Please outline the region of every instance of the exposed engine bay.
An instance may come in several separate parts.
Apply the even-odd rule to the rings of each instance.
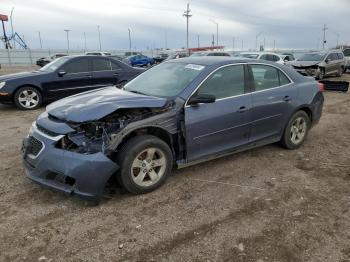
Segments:
[[[114,150],[111,143],[121,130],[123,130],[128,124],[152,117],[152,116],[157,115],[169,110],[169,106],[164,108],[155,108],[157,109],[146,108],[121,109],[97,121],[93,121],[84,123],[66,123],[72,128],[77,131],[68,134],[60,140],[57,146],[60,148],[78,153],[89,154],[101,152],[107,155]]]

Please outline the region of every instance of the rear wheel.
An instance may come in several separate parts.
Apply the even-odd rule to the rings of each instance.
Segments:
[[[23,110],[32,110],[37,108],[41,106],[42,102],[42,97],[40,93],[37,89],[33,87],[27,86],[28,87],[23,87],[16,91],[14,98],[15,105],[20,109]]]
[[[303,143],[305,140],[308,133],[308,131],[311,125],[311,122],[309,117],[306,112],[302,111],[298,111],[292,116],[287,125],[285,128],[285,130],[281,140],[282,145],[286,148],[289,149],[296,149],[300,147]]]
[[[337,77],[341,77],[341,76],[343,73],[343,69],[344,68],[340,67],[339,66],[338,71],[336,75]]]
[[[165,182],[171,171],[172,167],[172,154],[168,145],[163,141],[155,136],[147,135],[140,135],[142,136],[137,136],[129,140],[123,147],[117,157],[117,162],[120,167],[119,180],[126,190],[134,194],[141,194],[150,192],[158,188]]]

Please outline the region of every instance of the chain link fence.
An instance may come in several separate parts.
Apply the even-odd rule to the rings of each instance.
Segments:
[[[11,66],[24,66],[35,65],[37,60],[43,57],[47,57],[57,53],[63,54],[67,54],[67,50],[57,49],[28,49],[24,50],[16,49],[0,49],[0,65]],[[156,56],[160,53],[164,53],[166,51],[156,50],[151,50],[147,51],[137,52],[151,57]],[[124,56],[130,50],[116,50],[112,51],[108,50],[112,55]],[[76,55],[83,54],[86,52],[83,50],[69,50],[68,55]]]

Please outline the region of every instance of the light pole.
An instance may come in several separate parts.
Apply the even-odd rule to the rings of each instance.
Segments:
[[[232,38],[232,42],[233,52],[235,48],[235,37]]]
[[[10,37],[13,37],[13,47],[15,50],[15,42],[16,44],[14,36],[13,21],[13,15],[14,7],[12,7],[10,15],[11,32],[12,36]]]
[[[197,35],[198,49],[200,46],[200,35]]]
[[[63,30],[66,32],[67,40],[67,55],[69,52],[69,32],[72,30],[67,29]]]
[[[38,32],[39,39],[40,45],[40,49],[42,49],[42,43],[41,34],[39,30]]]
[[[214,20],[212,19],[208,20],[210,21],[215,24],[216,24],[216,32],[217,30],[216,35],[216,45],[219,46],[218,37],[219,37],[218,33],[219,35],[219,28],[218,30],[219,24]]]
[[[131,41],[131,32],[130,28],[128,28],[129,40],[129,50],[131,51],[132,42]]]
[[[84,32],[84,51],[85,53],[87,48],[86,41],[86,32]]]
[[[258,51],[258,37],[264,32],[261,32],[257,34],[256,37],[256,51]]]
[[[100,29],[100,27],[101,26],[97,25],[98,34],[99,42],[99,50],[101,51],[102,50],[101,45]]]

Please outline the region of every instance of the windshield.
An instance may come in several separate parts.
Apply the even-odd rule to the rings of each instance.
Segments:
[[[256,59],[258,58],[259,54],[241,54],[242,57]]]
[[[312,54],[305,54],[301,56],[298,60],[299,61],[320,61],[324,59],[325,55],[326,54],[314,53]]]
[[[201,52],[203,53],[200,52],[196,52],[198,53],[194,53],[190,56],[192,57],[196,57],[205,56],[208,54],[206,53]]]
[[[169,97],[175,96],[181,92],[205,67],[201,65],[190,64],[184,63],[163,63],[146,71],[132,81],[125,85],[124,89],[131,92],[134,92],[152,96]]]
[[[66,57],[60,57],[62,58],[58,58],[54,60],[50,63],[49,63],[43,67],[38,70],[40,71],[47,71],[52,72],[54,71],[62,65],[67,61],[70,59]]]

